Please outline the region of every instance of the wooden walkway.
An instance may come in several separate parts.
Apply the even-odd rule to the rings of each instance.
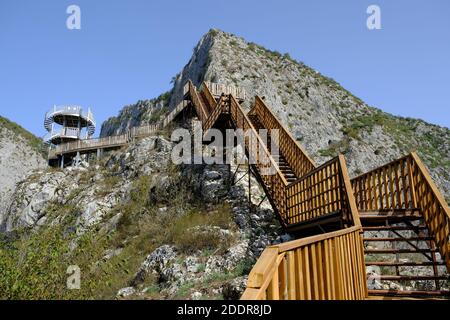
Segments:
[[[137,138],[141,138],[152,135],[168,126],[186,107],[189,104],[183,99],[176,107],[159,122],[154,124],[139,126],[130,128],[127,132],[121,135],[110,136],[102,138],[80,140],[55,146],[49,150],[48,159],[56,159],[60,156],[68,154],[85,153],[90,153],[95,152],[99,149],[103,149],[105,150],[118,148],[128,144]],[[210,102],[224,94],[232,94],[242,101],[246,99],[246,92],[241,88],[207,82],[204,85],[211,88],[211,96],[209,96]],[[185,94],[187,93],[189,87],[187,84],[183,89]]]

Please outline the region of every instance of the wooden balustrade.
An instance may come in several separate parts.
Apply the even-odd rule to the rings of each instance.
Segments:
[[[254,106],[249,113],[249,115],[257,115],[264,127],[269,130],[274,129],[278,129],[279,136],[278,147],[280,153],[284,156],[297,177],[301,177],[308,173],[316,167],[316,165],[313,160],[309,157],[302,147],[292,136],[278,120],[262,99],[256,95]]]
[[[229,95],[229,110],[230,116],[236,128],[242,129],[244,132],[250,129],[250,134],[247,134],[247,138],[245,142],[247,150],[252,150],[253,154],[253,157],[256,157],[256,166],[265,185],[271,188],[266,189],[275,205],[281,217],[285,217],[287,213],[286,200],[286,190],[287,182],[276,163],[272,157],[265,144],[262,140],[246,114],[243,110],[238,102],[233,95]],[[249,145],[253,142],[252,146]]]
[[[448,270],[450,273],[450,211],[449,206],[433,181],[428,171],[423,163],[416,153],[412,152],[409,157],[411,160],[411,177],[414,196],[417,206],[423,214],[425,222],[431,235],[434,239],[441,255],[446,264]]]
[[[200,121],[203,123],[207,120],[208,116],[209,115],[207,110],[196,88],[193,84],[189,79],[188,85],[189,83],[189,95],[193,104]]]
[[[245,100],[246,98],[246,91],[242,88],[216,83],[209,82],[205,82],[202,84],[207,86],[211,94],[217,97],[218,97],[223,94],[228,95],[233,95],[236,99],[241,100]]]
[[[361,211],[374,211],[404,209],[418,209],[422,214],[431,236],[434,238],[440,253],[450,272],[450,210],[444,198],[439,191],[421,160],[415,152],[411,154],[355,178],[351,181],[355,195],[357,207]]]
[[[206,107],[209,111],[209,114],[211,114],[215,109],[217,101],[213,94],[211,92],[207,84],[206,83],[202,83],[200,90],[200,93],[204,99],[207,103]],[[222,95],[219,95],[216,97],[220,97]]]
[[[362,211],[372,211],[402,209],[412,209],[417,208],[417,202],[414,191],[414,185],[412,182],[412,166],[413,160],[410,156],[406,156],[369,172],[352,179],[352,186],[355,196],[358,209]]]
[[[349,228],[321,235],[301,239],[266,248],[249,274],[247,288],[242,296],[241,300],[360,300],[364,299],[368,296],[364,258],[364,252],[360,226]]]
[[[295,182],[287,186],[287,209],[288,215],[286,219],[288,225],[292,225],[338,213],[342,215],[343,221],[346,226],[360,225],[359,217],[350,185],[350,181],[345,181],[348,176],[345,161],[342,155],[333,159],[312,171]]]
[[[203,131],[205,132],[212,127],[217,120],[220,115],[224,112],[226,112],[226,98],[225,96],[221,96],[215,105],[207,119],[202,124]]]

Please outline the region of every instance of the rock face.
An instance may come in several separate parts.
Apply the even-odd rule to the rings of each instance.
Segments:
[[[141,175],[152,175],[154,179],[151,183],[161,188],[160,179],[164,179],[158,173],[165,169],[169,163],[171,143],[160,137],[156,136],[141,140],[122,153],[112,154],[106,164],[106,169],[99,166],[75,168],[70,167],[64,170],[47,169],[46,171],[37,171],[34,175],[19,183],[9,209],[4,216],[3,229],[8,232],[21,227],[31,228],[49,223],[48,218],[52,211],[52,206],[58,208],[65,207],[67,212],[59,209],[57,219],[67,213],[73,215],[75,210],[77,219],[73,226],[79,234],[83,233],[86,229],[101,223],[105,224],[104,217],[108,215],[116,205],[130,197],[130,190],[132,181]],[[111,226],[119,218],[114,215],[110,222]]]
[[[450,196],[450,130],[415,119],[395,117],[369,106],[346,90],[333,80],[322,75],[303,64],[292,60],[289,56],[270,51],[236,36],[216,30],[211,30],[200,41],[194,50],[193,56],[176,79],[170,102],[172,108],[181,97],[184,83],[190,79],[198,86],[203,81],[212,81],[245,88],[250,98],[256,95],[263,96],[274,113],[319,164],[340,152],[344,153],[351,175],[359,174],[413,151],[417,150],[430,169],[433,177],[448,199]],[[243,105],[248,108],[253,101],[249,100]]]
[[[34,170],[46,167],[46,161],[41,153],[39,152],[40,140],[14,123],[4,118],[0,117],[0,179],[1,183],[0,190],[0,230],[4,220],[5,214],[10,204],[13,195],[16,189],[16,185],[27,176],[33,173]]]
[[[80,168],[50,169],[42,170],[20,182],[4,220],[4,231],[11,233],[25,229],[29,233],[39,234],[40,230],[53,226],[60,226],[64,235],[71,235],[70,248],[77,248],[84,236],[91,234],[95,237],[107,234],[113,240],[108,240],[97,261],[92,261],[92,267],[108,261],[128,261],[127,252],[133,251],[133,260],[144,254],[138,266],[132,266],[128,271],[130,278],[121,288],[117,288],[113,296],[122,299],[146,297],[157,288],[158,298],[186,298],[197,299],[201,297],[237,297],[243,290],[243,285],[237,280],[248,274],[251,267],[266,246],[289,239],[288,235],[282,235],[282,230],[267,200],[257,207],[263,196],[263,191],[253,176],[251,192],[252,204],[248,203],[247,179],[241,179],[247,172],[236,171],[234,184],[231,179],[236,168],[223,165],[184,165],[174,166],[171,162],[172,143],[163,136],[154,136],[137,141],[126,148],[106,155],[100,163],[84,164]],[[141,230],[145,239],[138,254],[134,252],[136,229]]]
[[[447,198],[450,199],[450,130],[415,119],[396,117],[369,106],[346,90],[333,80],[290,58],[288,54],[282,55],[230,34],[217,30],[210,30],[198,43],[189,62],[175,78],[174,86],[170,94],[169,107],[173,108],[182,98],[184,84],[190,79],[198,86],[203,80],[238,86],[246,89],[249,99],[243,106],[248,109],[253,100],[254,95],[264,96],[268,104],[276,115],[319,165],[339,153],[344,153],[350,172],[353,176],[367,171],[416,150],[428,166],[434,179]],[[115,128],[123,128],[129,121],[126,116],[123,121],[119,118]],[[111,131],[105,130],[105,134]]]
[[[129,105],[123,108],[117,117],[112,117],[103,123],[101,128],[100,137],[122,134],[126,132],[126,130],[132,127],[153,123],[158,120],[161,115],[167,110],[169,93],[166,93],[159,96],[158,98],[150,100],[143,100],[139,101],[135,104]]]

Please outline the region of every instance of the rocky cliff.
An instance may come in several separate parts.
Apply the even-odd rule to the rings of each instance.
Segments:
[[[18,125],[0,116],[0,179],[1,183],[0,192],[0,231],[4,217],[16,188],[16,184],[29,175],[35,170],[46,166],[46,161],[42,153],[42,141]]]
[[[168,107],[170,92],[161,95],[155,99],[147,100],[141,100],[134,104],[125,106],[116,117],[112,117],[103,123],[101,128],[100,137],[102,137],[120,134],[133,127],[142,125],[155,123],[168,109]]]
[[[433,177],[448,199],[450,199],[450,130],[417,119],[397,117],[369,106],[345,89],[332,79],[321,74],[300,62],[293,60],[289,55],[271,51],[241,38],[218,30],[210,30],[199,42],[195,48],[192,57],[184,68],[175,78],[175,83],[170,95],[169,105],[172,109],[182,97],[182,87],[189,78],[198,86],[203,80],[239,86],[246,89],[249,97],[256,95],[265,96],[267,103],[279,118],[319,164],[340,153],[344,154],[352,176],[360,174],[410,152],[416,149],[430,170]],[[251,99],[243,104],[248,109],[253,100]],[[122,128],[123,122],[119,119],[116,128]]]

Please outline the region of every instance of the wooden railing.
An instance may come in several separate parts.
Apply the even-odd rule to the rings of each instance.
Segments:
[[[428,171],[416,153],[412,153],[407,156],[364,174],[355,178],[351,181],[355,195],[357,207],[361,211],[372,211],[403,209],[417,209],[422,213],[430,234],[434,239],[441,255],[447,266],[447,268],[450,272],[450,209],[444,198],[433,181]]]
[[[301,177],[308,173],[312,170],[316,168],[316,164],[314,162],[307,154],[302,147],[292,136],[279,121],[261,98],[256,95],[254,106],[249,113],[249,115],[257,115],[264,127],[269,130],[274,129],[278,129],[278,147],[280,152],[286,159],[286,160],[297,177]]]
[[[129,143],[130,139],[130,134],[122,134],[124,135],[111,136],[103,138],[93,139],[78,140],[73,142],[65,143],[57,146],[49,151],[49,158],[53,158],[58,155],[73,152],[82,151],[87,149],[91,149],[100,148],[107,146],[120,146]]]
[[[215,97],[211,92],[209,88],[206,83],[202,83],[201,87],[200,88],[200,95],[203,96],[204,100],[205,100],[207,105],[206,106],[208,110],[208,113],[211,114],[214,109],[215,111],[216,102],[217,102]],[[221,95],[216,96],[219,98]]]
[[[161,121],[155,124],[149,124],[133,127],[124,134],[120,135],[110,136],[102,138],[77,140],[77,141],[61,144],[53,147],[49,152],[49,159],[54,159],[59,155],[81,151],[90,150],[90,149],[114,147],[124,145],[136,138],[142,138],[153,134],[159,130],[165,128],[187,105],[187,101],[183,100]]]
[[[199,119],[202,123],[206,122],[207,118],[208,118],[209,114],[201,98],[200,97],[198,92],[196,88],[193,84],[192,81],[189,80],[187,85],[190,98],[194,106],[196,112]]]
[[[364,258],[364,252],[361,234],[361,227],[353,227],[321,235],[301,239],[266,248],[249,274],[247,288],[240,300],[362,300],[368,296]]]
[[[202,83],[207,86],[211,94],[215,96],[217,99],[221,94],[228,95],[232,95],[238,100],[245,100],[246,98],[246,91],[242,88],[237,87],[233,86],[225,85],[217,83],[207,82]]]
[[[214,99],[214,104],[212,108],[210,109],[212,110],[207,119],[202,123],[202,127],[204,131],[205,132],[212,127],[217,120],[220,115],[224,112],[226,112],[226,103],[227,97],[226,97],[222,95],[217,102]]]
[[[352,179],[352,186],[355,196],[358,209],[362,211],[373,211],[399,209],[410,209],[417,208],[417,201],[412,180],[413,157],[407,156]]]
[[[265,185],[271,187],[266,189],[275,205],[277,210],[281,217],[285,217],[287,214],[286,190],[287,182],[284,176],[276,163],[248,117],[238,102],[233,95],[229,95],[229,110],[230,116],[236,128],[242,129],[243,131],[250,130],[250,133],[245,142],[247,151],[251,149],[257,158],[256,166]],[[248,145],[253,142],[252,146]]]
[[[341,155],[313,170],[295,182],[287,186],[286,190],[287,194],[287,208],[288,216],[285,218],[287,225],[294,225],[329,215],[334,214],[338,212],[342,214],[342,220],[345,226],[360,226],[360,220],[352,190],[344,157]]]
[[[410,156],[412,160],[412,178],[414,189],[415,198],[417,202],[417,205],[424,217],[425,222],[431,235],[434,239],[442,257],[446,264],[448,270],[450,273],[450,211],[449,206],[433,181],[428,171],[423,163],[416,153],[412,152]]]

